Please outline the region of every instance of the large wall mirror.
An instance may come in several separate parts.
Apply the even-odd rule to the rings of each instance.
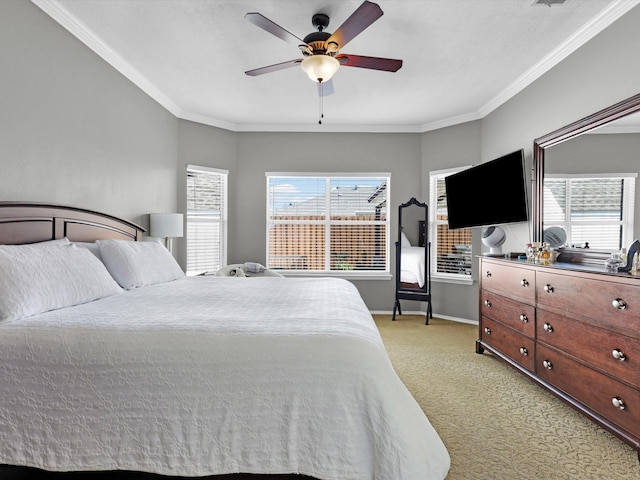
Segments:
[[[535,179],[533,199],[533,241],[543,241],[545,229],[554,224],[551,209],[550,179],[566,177],[574,178],[595,176],[620,175],[637,176],[640,163],[640,94],[638,94],[539,138],[534,141],[534,171]],[[564,250],[564,258],[583,263],[599,262],[610,254],[611,249],[586,248],[582,245],[568,245]],[[625,238],[621,238],[622,247],[628,248],[632,240],[640,237],[640,182],[635,181],[634,191],[623,191],[619,193],[627,195],[626,200],[634,205],[633,230],[627,228]],[[548,185],[545,190],[545,177]],[[581,240],[589,237],[584,235]]]

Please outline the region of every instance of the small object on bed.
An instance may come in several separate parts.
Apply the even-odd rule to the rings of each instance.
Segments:
[[[239,277],[241,278],[246,277],[284,277],[281,274],[273,270],[269,269],[258,263],[250,262],[246,262],[242,264],[231,264],[221,268],[215,274],[216,276]]]
[[[264,266],[258,263],[254,262],[245,262],[244,264],[244,268],[247,273],[263,273],[266,269]]]

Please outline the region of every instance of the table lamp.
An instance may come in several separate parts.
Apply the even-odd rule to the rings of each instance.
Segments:
[[[172,246],[172,238],[183,237],[183,214],[175,213],[150,213],[150,236],[165,239],[165,246],[173,255]]]

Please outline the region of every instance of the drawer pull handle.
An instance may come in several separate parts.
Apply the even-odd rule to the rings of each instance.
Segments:
[[[522,287],[527,287],[529,286],[529,282],[525,279],[522,279],[520,283]]]
[[[553,332],[553,328],[551,324],[547,323],[546,322],[543,326],[543,328],[546,332],[551,333]]]
[[[519,318],[522,322],[526,323],[528,322],[528,318],[527,315],[523,314],[521,314]]]
[[[520,353],[524,356],[528,356],[528,351],[525,347],[521,347],[519,351],[520,351]]]
[[[553,293],[554,291],[554,287],[548,284],[547,283],[544,287],[544,291],[548,293]]]
[[[544,367],[549,370],[552,370],[553,368],[552,362],[547,360],[545,360],[542,362]]]
[[[489,327],[485,327],[484,330],[484,331],[487,335],[491,335],[491,329]]]
[[[490,308],[491,306],[491,302],[489,300],[485,300],[484,303],[485,306]]]
[[[620,410],[624,410],[626,407],[625,403],[624,402],[621,398],[617,397],[613,397],[611,401],[612,401],[612,405],[616,408]]]
[[[617,298],[612,301],[612,305],[617,309],[619,310],[623,310],[626,309],[627,304],[626,303],[624,300]]]
[[[612,352],[612,354],[613,358],[620,361],[624,361],[626,360],[626,356],[625,355],[622,351],[618,349],[614,349]]]
[[[488,278],[490,278],[492,275],[490,271],[486,271],[485,276]]]

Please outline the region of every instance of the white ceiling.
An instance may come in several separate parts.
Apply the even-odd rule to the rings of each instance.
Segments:
[[[298,49],[243,19],[247,12],[258,12],[301,38],[315,30],[310,22],[313,13],[324,12],[332,18],[327,31],[334,32],[363,1],[359,0],[31,0],[176,116],[235,131],[344,131],[421,132],[480,118],[491,112],[637,4],[640,0],[568,0],[560,6],[533,5],[533,0],[377,0],[385,14],[352,41],[340,52],[362,55],[403,59],[403,66],[396,74],[342,66],[333,79],[335,93],[324,98],[324,123],[318,126],[319,99],[316,87],[299,67],[253,77],[245,75],[244,71],[301,57]]]

